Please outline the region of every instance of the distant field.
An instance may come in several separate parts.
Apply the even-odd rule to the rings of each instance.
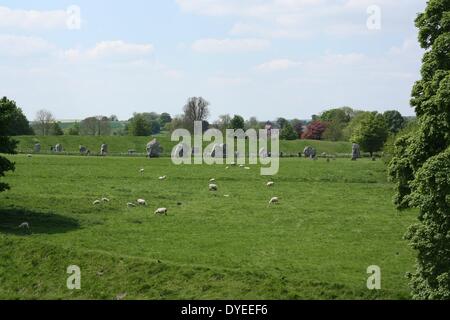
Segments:
[[[163,152],[162,156],[169,156],[172,149],[176,142],[171,142],[169,133],[165,133],[150,137],[120,136],[107,136],[103,137],[91,136],[26,136],[13,137],[19,141],[18,151],[22,153],[32,153],[35,142],[41,142],[42,153],[50,152],[50,147],[60,143],[63,145],[65,151],[71,153],[78,153],[79,147],[81,145],[85,146],[95,153],[99,152],[101,143],[108,143],[110,154],[126,154],[128,150],[132,149],[139,153],[144,153],[146,144],[152,139],[155,138],[160,142],[163,148]],[[295,155],[302,151],[307,146],[315,147],[319,155],[324,152],[330,154],[351,154],[351,144],[348,142],[335,142],[327,141],[305,140],[286,141],[280,140],[280,151],[286,154]]]
[[[23,155],[7,156],[16,162],[16,172],[7,175],[6,180],[13,189],[0,195],[0,299],[16,299],[82,298],[111,299],[126,292],[126,299],[309,299],[410,298],[405,273],[414,269],[413,253],[402,238],[407,228],[415,220],[415,212],[398,213],[391,203],[392,185],[386,181],[385,167],[381,161],[360,160],[356,162],[340,159],[328,162],[294,158],[283,159],[273,188],[266,188],[267,177],[261,177],[257,166],[252,166],[250,171],[234,166],[227,170],[222,166],[173,166],[169,159],[154,159],[119,157],[72,157],[36,155],[30,158]],[[382,273],[382,290],[375,292],[366,289],[366,268],[371,265],[380,265]],[[81,290],[71,291],[66,288],[66,267],[72,263],[81,267]],[[127,148],[130,141],[137,144],[149,140],[144,138],[111,139],[107,143]],[[126,203],[142,197],[149,202],[149,207],[127,208]],[[208,192],[208,180],[215,177],[219,188],[217,193]],[[156,207],[168,207],[169,216],[153,216]],[[31,223],[31,235],[17,228],[23,221]],[[91,202],[101,197],[108,197],[111,201],[95,207]],[[273,195],[281,198],[281,204],[269,207],[268,201]],[[59,141],[73,147],[79,143],[63,136]],[[158,181],[159,175],[167,175],[167,181]],[[22,143],[33,138],[21,138]]]

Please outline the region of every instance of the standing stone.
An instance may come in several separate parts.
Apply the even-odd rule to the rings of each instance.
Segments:
[[[105,145],[104,142],[101,146],[100,150],[100,154],[103,156],[105,156],[107,154],[108,150],[107,151],[108,147],[106,143]]]
[[[34,152],[36,153],[40,153],[41,149],[41,147],[40,143],[36,143],[34,146]]]
[[[303,153],[306,159],[307,158],[314,159],[316,156],[316,150],[310,146],[308,146],[304,148]]]
[[[55,152],[62,152],[63,150],[63,148],[61,144],[56,144],[55,148],[54,149]]]
[[[353,143],[352,146],[352,159],[350,160],[354,161],[358,160],[357,159],[361,157],[360,152],[360,148],[359,144]]]
[[[264,159],[265,158],[269,157],[268,156],[268,154],[265,148],[264,147],[260,149],[259,152],[259,157]]]
[[[87,153],[87,148],[84,146],[80,145],[79,148],[80,155],[81,154],[83,155]]]
[[[161,150],[161,148],[159,142],[155,139],[154,139],[148,143],[146,147],[147,155],[148,158],[152,158],[159,157]]]

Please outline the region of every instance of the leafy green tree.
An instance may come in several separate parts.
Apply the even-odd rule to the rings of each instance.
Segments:
[[[417,266],[415,272],[409,275],[413,296],[417,299],[450,299],[450,107],[450,0],[429,0],[424,12],[419,14],[415,22],[419,32],[419,41],[422,48],[426,50],[422,60],[421,79],[415,83],[412,92],[411,104],[415,109],[419,128],[410,134],[400,137],[395,144],[395,153],[389,165],[389,175],[396,184],[397,190],[394,201],[399,209],[411,207],[419,208],[419,221],[409,229],[407,236],[417,253]]]
[[[80,124],[77,122],[75,122],[73,126],[73,127],[68,128],[67,130],[67,134],[69,135],[76,136],[80,134]]]
[[[346,107],[341,108],[337,108],[328,110],[324,112],[320,115],[320,120],[321,120],[327,123],[327,128],[323,135],[323,139],[327,140],[338,141],[344,140],[344,130],[350,122],[354,113],[353,109]]]
[[[129,120],[128,127],[128,134],[134,136],[149,136],[152,134],[152,130],[151,125],[145,118],[142,114],[136,114]]]
[[[288,121],[281,130],[280,134],[280,138],[284,140],[296,140],[298,137],[298,135],[294,130],[292,126]]]
[[[159,116],[159,120],[162,127],[164,127],[166,124],[171,122],[172,120],[172,118],[169,113],[163,112],[165,113],[163,113]]]
[[[0,115],[0,154],[3,153],[14,154],[17,143],[17,141],[11,139],[8,135],[11,129],[9,128],[11,120],[14,116],[15,111],[16,107],[14,103],[10,103],[2,99],[5,102],[0,105],[1,110]],[[0,156],[0,177],[5,176],[5,172],[10,171],[14,171],[15,167],[13,162],[9,161],[6,157]],[[5,183],[0,182],[0,192],[9,189],[9,186]]]
[[[406,122],[404,118],[399,111],[394,110],[390,110],[383,113],[383,116],[385,119],[389,132],[393,134],[396,134],[405,126]]]
[[[161,125],[159,121],[157,120],[153,120],[151,121],[150,122],[151,134],[156,134],[160,133],[161,129]]]
[[[258,121],[256,117],[252,116],[245,122],[245,130],[252,129],[258,130],[262,128],[263,127],[261,123]]]
[[[54,121],[56,122],[52,123],[50,131],[50,135],[61,136],[59,135],[64,135],[64,131],[62,129],[59,122]]]
[[[362,120],[355,129],[351,138],[351,142],[358,143],[363,151],[369,152],[372,157],[373,153],[381,150],[388,137],[388,132],[384,118],[381,114],[375,113],[371,113],[368,117]]]
[[[232,129],[236,130],[239,129],[244,129],[245,127],[245,123],[244,118],[238,115],[233,115],[235,116],[231,119],[231,123],[230,124]]]
[[[354,112],[354,116],[352,117],[350,122],[348,124],[343,130],[343,140],[350,140],[352,135],[353,135],[354,130],[359,126],[360,122],[369,117],[370,117],[371,112],[367,111],[359,111],[359,110]]]
[[[276,121],[276,125],[277,125],[279,129],[283,129],[289,122],[288,120],[282,117],[278,117]]]
[[[16,102],[7,98],[8,97],[3,97],[0,101],[0,112],[3,116],[8,118],[8,122],[4,123],[4,134],[8,136],[25,135],[33,135],[34,133],[26,117],[22,112],[21,108],[17,107]]]

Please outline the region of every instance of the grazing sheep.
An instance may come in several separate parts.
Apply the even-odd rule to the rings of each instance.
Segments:
[[[33,156],[31,154],[27,154],[27,157],[31,158]]]
[[[248,167],[244,167],[245,170],[250,170],[252,168]]]
[[[156,215],[158,214],[162,214],[167,215],[167,210],[168,212],[167,208],[157,208],[159,209],[155,210],[154,214]]]
[[[240,165],[238,166],[242,168],[245,166],[242,164]]]
[[[24,222],[22,223],[17,227],[19,228],[23,229],[22,228],[30,229],[30,226],[28,222]]]
[[[217,181],[213,178],[212,178],[208,181],[211,183]]]
[[[229,166],[226,166],[225,169],[229,169]]]
[[[168,177],[164,176],[161,176],[160,175],[159,180],[164,180]]]
[[[277,197],[272,197],[269,202],[269,206],[271,204],[279,203],[279,198]]]
[[[137,199],[137,203],[140,205],[147,205],[147,204],[146,200],[142,199]]]
[[[104,197],[100,200],[104,202],[109,202],[110,200],[108,198]]]
[[[209,191],[217,191],[218,188],[216,184],[209,184]]]
[[[231,197],[227,194],[225,194],[224,197],[228,197],[226,198]]]
[[[268,183],[267,181],[267,186],[270,187],[274,186],[274,182],[273,181],[269,181]]]
[[[142,168],[138,171],[141,173],[143,173],[145,171],[144,168]]]
[[[129,202],[127,203],[127,207],[136,207],[136,204]]]
[[[99,200],[95,200],[93,203],[93,205],[97,205],[101,203],[101,201]]]

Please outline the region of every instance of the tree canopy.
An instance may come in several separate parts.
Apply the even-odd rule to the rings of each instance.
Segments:
[[[4,126],[3,130],[5,136],[30,135],[35,134],[30,126],[29,122],[21,109],[17,106],[15,101],[11,100],[4,96],[0,101],[0,114],[6,119],[3,125]]]
[[[395,153],[389,165],[389,175],[396,184],[397,192],[394,200],[398,208],[417,207],[420,211],[418,223],[410,227],[407,237],[418,254],[416,271],[409,275],[414,298],[423,299],[450,299],[450,172],[450,5],[450,0],[430,0],[424,12],[419,14],[416,20],[416,26],[419,30],[419,43],[426,51],[422,60],[421,77],[413,86],[411,103],[417,115],[417,130],[401,137],[395,142]]]

